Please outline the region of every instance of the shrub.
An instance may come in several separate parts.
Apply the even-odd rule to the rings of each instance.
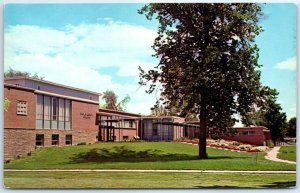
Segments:
[[[233,140],[232,145],[237,146],[241,145],[242,144],[236,141],[234,141]]]
[[[273,148],[274,146],[274,144],[272,140],[269,140],[268,143],[268,147]]]
[[[86,142],[81,142],[77,144],[77,146],[84,145],[86,145]]]

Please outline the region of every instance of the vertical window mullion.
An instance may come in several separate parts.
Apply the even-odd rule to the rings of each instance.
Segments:
[[[64,124],[64,131],[66,128],[66,99],[64,99],[64,118],[63,116]]]
[[[45,102],[44,95],[42,95],[42,129],[44,129],[44,104]]]
[[[52,122],[53,116],[52,118],[53,114],[52,110],[53,106],[52,107],[53,104],[53,100],[52,102],[53,98],[54,97],[50,96],[50,129],[52,129]]]

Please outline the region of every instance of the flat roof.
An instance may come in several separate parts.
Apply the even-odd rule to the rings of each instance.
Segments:
[[[69,89],[83,92],[97,95],[101,96],[103,94],[95,92],[79,88],[69,86],[65,85],[52,82],[44,80],[28,77],[22,76],[16,76],[14,77],[9,77],[4,79],[4,81],[7,80],[17,80],[21,79],[34,81],[56,86]]]
[[[170,118],[183,118],[185,117],[173,116],[142,116],[143,119],[152,119],[159,118],[157,119]]]
[[[140,119],[141,115],[139,114],[131,113],[127,112],[114,110],[110,109],[106,109],[100,108],[98,112],[96,113],[100,115],[116,116],[132,117],[137,118],[135,117],[139,117]]]
[[[31,91],[31,92],[39,94],[46,94],[46,95],[59,97],[73,100],[84,102],[96,104],[99,104],[99,102],[97,101],[75,97],[63,95],[58,94],[50,92],[43,91],[39,90],[26,87],[21,86],[17,86],[13,84],[5,83],[4,82],[4,87],[14,88],[15,89]]]

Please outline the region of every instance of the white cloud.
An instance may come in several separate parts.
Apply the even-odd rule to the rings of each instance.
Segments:
[[[148,70],[157,63],[151,56],[153,53],[151,46],[156,36],[156,31],[140,26],[130,25],[126,23],[116,22],[108,18],[105,18],[110,22],[91,24],[70,25],[61,30],[34,26],[23,25],[11,26],[5,31],[4,44],[5,55],[4,62],[4,67],[6,71],[10,66],[14,69],[25,71],[32,73],[37,73],[50,81],[77,87],[98,92],[102,92],[108,89],[113,90],[122,98],[127,94],[131,96],[131,101],[127,109],[130,112],[148,114],[156,99],[155,95],[149,95],[144,92],[145,88],[139,88],[137,82],[139,73],[137,69],[139,65]],[[128,83],[123,83],[119,81],[114,81],[116,77],[112,77],[112,75],[101,73],[101,68],[105,67],[115,67],[117,76],[133,77],[136,82]]]
[[[285,70],[289,70],[293,71],[296,70],[297,65],[296,56],[289,58],[283,61],[276,64],[276,68]]]

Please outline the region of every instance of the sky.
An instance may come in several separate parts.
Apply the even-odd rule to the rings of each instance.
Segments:
[[[157,28],[158,24],[156,20],[148,21],[145,16],[136,13],[144,4],[7,4],[4,9],[4,72],[10,67],[14,69],[38,74],[47,80],[62,84],[102,93],[107,90],[113,90],[121,99],[128,94],[131,99],[127,106],[127,111],[146,115],[150,113],[150,109],[159,97],[158,93],[149,94],[145,93],[146,87],[138,86],[139,76],[138,65],[147,70],[153,68],[159,61],[151,56],[154,52],[151,47],[157,34]],[[278,101],[281,105],[288,118],[296,116],[296,6],[292,4],[263,4],[263,11],[265,15],[260,23],[264,30],[256,39],[260,52],[259,63],[263,65],[261,83],[279,91]]]

